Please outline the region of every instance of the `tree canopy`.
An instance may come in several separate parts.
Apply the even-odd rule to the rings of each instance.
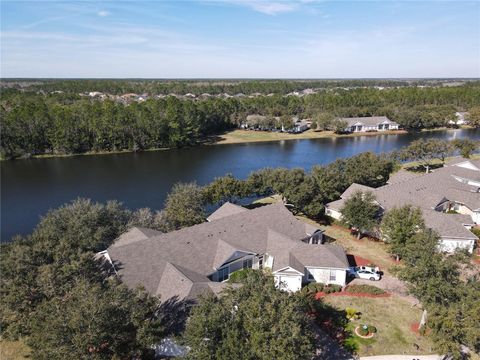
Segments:
[[[310,321],[306,314],[307,306],[306,302],[302,297],[277,290],[272,277],[259,271],[253,271],[243,281],[243,286],[227,289],[219,298],[211,296],[201,298],[197,307],[193,308],[185,333],[185,341],[192,348],[187,357],[191,359],[277,359],[281,360],[304,359],[312,357],[314,353],[314,336],[311,329]]]
[[[422,302],[423,307],[429,312],[427,324],[431,331],[430,335],[434,342],[436,352],[449,355],[454,359],[464,359],[462,347],[466,346],[477,353],[480,349],[480,335],[478,331],[478,324],[480,320],[479,304],[480,296],[480,281],[476,276],[466,279],[462,279],[461,268],[469,260],[462,253],[446,256],[438,251],[439,235],[428,229],[417,233],[405,244],[404,255],[405,266],[400,270],[400,277],[407,282],[409,291]]]
[[[375,202],[375,198],[372,192],[364,192],[356,191],[351,197],[346,200],[344,205],[341,210],[342,216],[342,220],[352,228],[356,228],[358,238],[360,238],[363,233],[373,231],[378,224],[379,207]]]
[[[435,139],[427,139],[429,140],[419,139],[414,141],[409,145],[400,151],[400,159],[407,161],[415,161],[419,162],[421,166],[425,168],[426,172],[428,173],[434,160],[440,160],[443,164],[447,156],[452,153],[452,145],[447,141]]]
[[[0,101],[0,115],[2,131],[0,142],[0,153],[5,158],[14,158],[42,154],[68,154],[90,152],[133,151],[188,146],[210,141],[212,136],[233,128],[244,122],[248,114],[264,115],[262,127],[282,126],[273,117],[280,117],[286,126],[291,126],[291,116],[312,117],[320,129],[330,129],[341,133],[346,127],[346,123],[331,118],[340,117],[387,116],[408,130],[448,126],[457,111],[469,110],[469,121],[474,126],[479,126],[480,85],[475,81],[463,86],[418,88],[402,81],[380,80],[306,81],[247,81],[198,83],[193,81],[71,80],[44,81],[16,86],[15,82],[2,80],[2,97]],[[319,86],[315,93],[299,97],[286,95],[290,92],[314,85]],[[361,86],[373,86],[380,83],[399,85],[381,90]],[[125,100],[125,96],[133,92],[147,100],[139,101]],[[105,92],[100,98],[90,97],[88,92]],[[188,93],[198,95],[194,99],[183,95]],[[257,94],[253,96],[234,96],[238,94]],[[229,91],[229,96],[219,95]]]
[[[50,212],[43,217],[31,235],[16,238],[13,242],[1,245],[0,277],[0,320],[2,335],[9,338],[27,337],[30,346],[38,357],[44,359],[73,357],[78,358],[102,358],[123,357],[147,351],[154,338],[158,339],[162,330],[160,324],[153,316],[158,310],[158,299],[151,297],[139,290],[130,290],[109,279],[110,271],[99,261],[95,260],[94,254],[106,248],[126,229],[132,214],[115,201],[102,204],[80,199]]]
[[[381,225],[381,233],[384,241],[389,244],[389,249],[390,253],[399,257],[403,257],[406,245],[418,232],[424,230],[425,226],[421,211],[420,209],[412,207],[411,205],[406,205],[400,208],[395,207],[383,215]]]

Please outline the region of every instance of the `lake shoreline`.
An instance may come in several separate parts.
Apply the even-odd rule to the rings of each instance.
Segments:
[[[216,135],[211,135],[203,142],[194,145],[181,147],[184,149],[193,148],[199,146],[209,146],[256,143],[314,139],[328,139],[345,138],[365,136],[393,135],[403,135],[413,133],[406,130],[393,130],[378,132],[377,131],[356,133],[341,134],[337,134],[331,131],[308,130],[299,134],[294,134],[262,131],[234,129],[225,133]],[[171,150],[180,148],[168,147],[166,148],[154,148],[138,151],[128,150],[106,151],[90,151],[82,153],[66,154],[46,154],[34,155],[10,159],[0,158],[0,161],[22,160],[35,159],[58,158],[69,158],[79,156],[106,155],[112,155],[151,152]],[[427,133],[439,131],[470,129],[474,127],[466,126],[461,126],[457,128],[452,128],[446,127],[430,129],[423,129],[415,133]]]

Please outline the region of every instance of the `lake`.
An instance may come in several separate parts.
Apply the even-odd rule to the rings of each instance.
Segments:
[[[19,160],[1,161],[1,241],[9,241],[14,234],[25,234],[30,232],[39,220],[40,216],[48,211],[78,197],[84,197],[103,202],[112,199],[120,200],[130,209],[145,207],[161,209],[166,196],[172,185],[177,182],[195,181],[202,186],[217,177],[230,173],[239,178],[246,178],[250,172],[265,167],[299,167],[309,170],[313,165],[329,163],[339,158],[348,157],[366,151],[379,152],[388,152],[400,148],[421,137],[447,139],[463,138],[480,139],[480,129],[461,129],[412,134],[364,136],[338,138],[312,139],[197,147],[150,152]]]

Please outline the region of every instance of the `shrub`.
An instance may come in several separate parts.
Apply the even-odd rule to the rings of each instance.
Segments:
[[[316,292],[320,292],[324,290],[324,285],[323,283],[319,283],[313,282],[315,283],[310,283],[309,286]]]
[[[348,286],[347,291],[347,292],[352,293],[362,293],[374,295],[378,295],[385,294],[384,290],[374,286],[364,284],[366,285],[352,285]]]
[[[324,286],[323,291],[327,294],[338,292],[340,292],[342,289],[342,287],[338,285],[333,284],[329,284]]]
[[[360,334],[362,336],[367,336],[369,334],[368,329],[369,328],[365,329],[363,325],[361,326],[360,326],[358,330],[358,334]]]
[[[231,274],[230,273],[229,282],[232,283],[243,283],[249,275],[250,275],[256,270],[254,270],[250,268],[246,268],[241,270],[236,271]]]
[[[422,326],[420,326],[419,329],[419,333],[421,336],[425,336],[426,334],[426,326],[424,325]]]
[[[373,334],[377,332],[377,328],[375,326],[369,325],[367,331],[369,332],[367,333]]]
[[[324,284],[320,283],[312,282],[303,287],[301,291],[306,294],[310,294],[320,292],[322,292],[324,288]]]
[[[346,316],[348,320],[353,320],[358,319],[360,318],[360,314],[356,309],[347,307],[345,310],[346,312]]]
[[[475,227],[470,230],[470,231],[478,237],[480,238],[480,227]]]

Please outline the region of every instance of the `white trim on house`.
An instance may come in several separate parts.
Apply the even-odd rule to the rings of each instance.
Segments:
[[[339,285],[343,287],[346,286],[347,276],[347,269],[318,267],[315,267],[305,266],[305,282],[313,282],[313,281],[326,284],[332,284]]]
[[[300,290],[302,286],[302,281],[304,274],[291,267],[287,266],[287,267],[281,269],[273,273],[274,276],[275,286],[282,290],[290,292],[295,292]]]

